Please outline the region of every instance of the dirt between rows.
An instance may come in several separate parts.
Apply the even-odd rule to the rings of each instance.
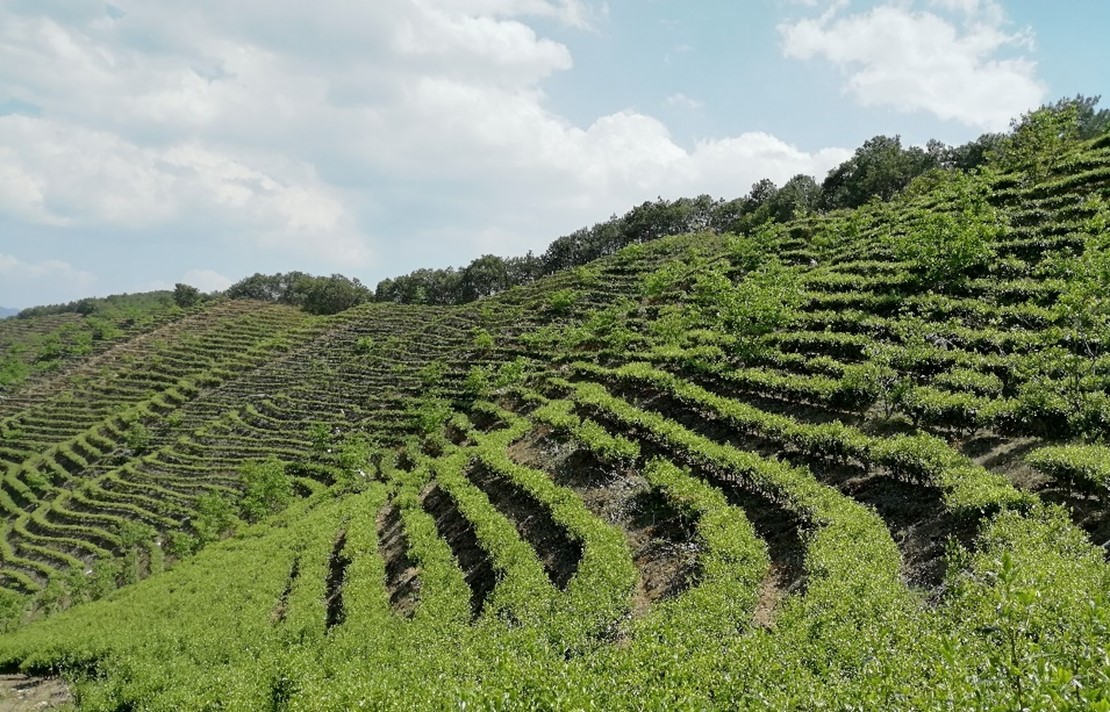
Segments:
[[[74,698],[66,683],[59,678],[49,678],[33,677],[20,674],[0,674],[0,712],[24,712],[68,708],[74,702]]]
[[[597,517],[620,528],[624,533],[639,574],[632,602],[632,616],[642,616],[654,602],[674,597],[689,588],[698,578],[698,556],[704,548],[694,533],[693,524],[680,515],[659,493],[654,493],[640,471],[636,467],[616,468],[605,465],[590,453],[556,438],[549,427],[540,426],[512,444],[506,452],[516,463],[549,472],[556,483],[574,490],[588,509]]]

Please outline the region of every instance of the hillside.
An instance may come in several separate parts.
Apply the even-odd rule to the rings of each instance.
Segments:
[[[10,308],[0,307],[0,319],[8,318],[17,315],[19,312],[19,310]]]
[[[892,200],[769,224],[742,236],[700,233],[657,239],[465,305],[441,306],[369,303],[330,317],[261,301],[218,299],[140,322],[6,386],[0,404],[1,603],[6,623],[0,654],[6,672],[61,673],[86,709],[554,708],[559,709],[1110,709],[1110,451],[1103,444],[1110,419],[1110,313],[1103,294],[1110,271],[1110,141],[1104,136],[1063,157],[1010,170],[931,174]],[[13,362],[36,362],[14,346],[89,327],[89,315],[54,314],[0,322],[0,338]]]

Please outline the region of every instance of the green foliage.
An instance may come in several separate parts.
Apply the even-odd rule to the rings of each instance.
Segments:
[[[936,159],[917,147],[903,148],[899,136],[889,137],[880,135],[866,141],[849,160],[829,172],[822,185],[821,203],[824,208],[831,209],[860,207],[872,199],[889,200],[916,177],[937,166]]]
[[[495,346],[495,341],[493,335],[486,329],[480,327],[476,327],[470,331],[472,344],[475,350],[481,353],[486,353],[492,351]]]
[[[112,295],[101,298],[87,298],[63,304],[30,307],[21,311],[18,316],[19,319],[61,314],[79,314],[86,317],[96,317],[116,322],[137,321],[149,319],[156,315],[167,313],[176,308],[172,292],[167,290],[142,293]]]
[[[1045,447],[1036,450],[1025,458],[1031,466],[1047,475],[1073,483],[1104,497],[1110,497],[1110,449],[1102,445],[1080,444]]]
[[[444,400],[432,397],[425,397],[414,402],[409,411],[409,415],[413,420],[417,432],[425,435],[439,432],[450,417],[451,413],[450,404]]]
[[[489,297],[510,287],[509,271],[504,259],[494,255],[484,255],[475,259],[462,271],[460,279],[460,296],[462,301],[473,301],[482,297]]]
[[[184,558],[193,554],[197,549],[200,544],[196,537],[182,531],[173,530],[166,533],[166,551],[177,558]]]
[[[332,441],[332,435],[331,428],[327,423],[321,422],[316,422],[308,426],[306,434],[311,444],[313,451],[318,454],[327,452],[331,445]]]
[[[527,369],[527,361],[522,357],[518,357],[512,361],[505,362],[500,365],[493,380],[493,386],[496,388],[503,388],[523,383]]]
[[[29,603],[27,596],[9,590],[0,590],[0,634],[6,633],[15,630],[21,622],[25,611]]]
[[[143,453],[148,449],[151,437],[150,429],[140,420],[136,418],[129,421],[123,433],[124,441],[128,448],[135,453]]]
[[[472,366],[468,372],[463,384],[463,391],[472,399],[479,399],[487,397],[492,387],[492,379],[489,370],[482,366]]]
[[[574,306],[578,303],[581,298],[580,292],[571,288],[565,288],[549,293],[546,298],[546,308],[548,312],[555,315],[564,316],[570,313]]]
[[[233,299],[254,299],[298,306],[310,314],[325,315],[336,314],[371,300],[374,294],[358,280],[335,274],[326,277],[309,275],[301,272],[291,272],[268,275],[257,273],[239,281],[226,290],[226,296]]]
[[[376,343],[374,338],[370,336],[364,336],[357,339],[354,349],[355,353],[359,355],[367,355],[373,353],[375,350]]]
[[[664,296],[671,296],[675,293],[685,291],[690,277],[690,268],[683,262],[676,260],[666,263],[657,269],[646,274],[641,280],[640,294],[649,299],[657,299]]]
[[[372,440],[364,434],[358,433],[346,437],[338,448],[338,460],[340,468],[340,475],[337,482],[341,487],[349,489],[362,489],[367,483],[370,477],[369,471],[371,467],[371,456],[375,449]]]
[[[256,521],[270,514],[285,508],[293,499],[292,481],[286,470],[285,464],[273,456],[264,460],[249,461],[240,466],[239,472],[244,484],[244,490],[239,502],[240,513],[247,521]],[[222,532],[225,527],[221,527],[220,513],[214,510],[211,531]],[[198,512],[202,511],[198,503]]]
[[[20,384],[31,374],[31,367],[21,359],[14,357],[8,357],[0,361],[0,386],[8,387]]]
[[[991,160],[1004,170],[1026,170],[1033,180],[1043,180],[1058,165],[1077,149],[1081,139],[1090,138],[1105,132],[1110,125],[1110,111],[1094,112],[1099,97],[1089,98],[1078,96],[1074,99],[1063,99],[1052,105],[1044,105],[1037,109],[1026,113],[1011,122],[1011,133],[992,153]]]
[[[197,499],[195,509],[196,515],[192,522],[192,526],[197,538],[202,545],[219,540],[232,531],[238,519],[236,515],[236,507],[226,495],[213,491],[205,494]],[[186,540],[179,543],[185,546]]]
[[[432,361],[423,366],[418,372],[418,376],[425,389],[433,389],[440,385],[448,370],[447,364],[441,361]]]
[[[930,211],[911,223],[913,228],[894,239],[893,246],[897,258],[909,263],[920,284],[926,289],[949,290],[960,286],[967,279],[983,271],[995,254],[992,244],[1005,234],[1007,227],[1004,215],[987,201],[986,183],[981,179],[955,174],[947,187],[946,195],[951,197],[953,210],[947,212]]]
[[[745,354],[752,355],[761,350],[760,338],[788,327],[795,317],[804,297],[797,272],[773,261],[748,274],[734,285],[727,275],[716,269],[703,272],[693,286],[692,295],[702,323],[712,329],[721,329],[737,339],[737,344]]]
[[[178,307],[185,308],[193,307],[202,300],[202,296],[199,289],[183,283],[176,283],[173,293],[173,298],[174,302]]]

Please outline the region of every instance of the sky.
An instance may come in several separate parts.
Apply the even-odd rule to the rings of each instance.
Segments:
[[[920,146],[932,137],[955,145],[1008,127],[1010,119],[1044,103],[1079,93],[1110,97],[1105,28],[1110,27],[1110,4],[1104,0],[476,0],[193,0],[187,3],[164,0],[0,0],[0,306],[19,307],[189,284],[206,291],[222,289],[248,274],[295,270],[355,277],[368,284],[421,267],[462,266],[481,254],[541,253],[553,239],[658,197],[740,197],[762,177],[782,183],[799,172],[822,178],[868,138],[883,133]]]

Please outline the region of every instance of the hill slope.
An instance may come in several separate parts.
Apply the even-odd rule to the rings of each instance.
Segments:
[[[292,709],[493,707],[594,708],[1093,708],[1110,703],[1107,649],[1110,578],[1103,542],[1110,540],[1107,455],[1099,445],[1110,417],[1108,319],[1100,297],[1109,260],[1110,143],[1103,139],[1047,172],[938,176],[890,203],[797,220],[744,237],[693,234],[634,246],[591,264],[460,308],[369,304],[328,318],[262,302],[222,301],[174,317],[8,389],[0,403],[0,505],[5,511],[0,570],[10,621],[38,617],[0,639],[3,665],[70,677],[82,707]]]

